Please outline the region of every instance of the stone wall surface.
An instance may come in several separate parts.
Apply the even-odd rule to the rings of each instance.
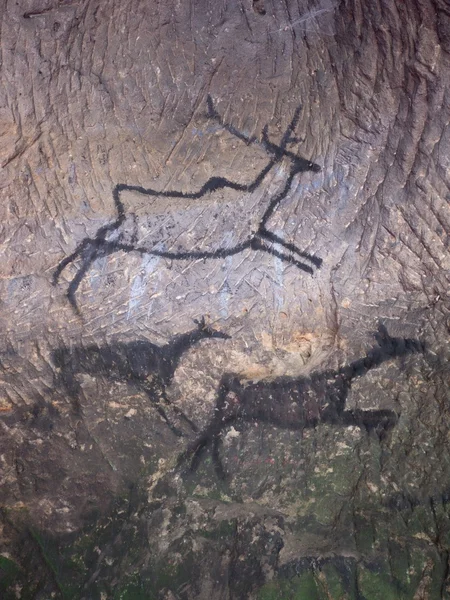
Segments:
[[[185,0],[2,0],[0,14],[0,597],[8,599],[317,600],[450,599],[449,447],[450,353],[450,8],[446,0]]]

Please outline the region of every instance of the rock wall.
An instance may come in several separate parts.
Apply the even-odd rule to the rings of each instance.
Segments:
[[[446,0],[317,0],[196,1],[72,0],[42,3],[20,0],[1,4],[0,149],[0,430],[0,590],[3,598],[136,599],[430,599],[449,598],[449,455],[450,13]]]

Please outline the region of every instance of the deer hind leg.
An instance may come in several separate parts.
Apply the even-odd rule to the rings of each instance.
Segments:
[[[87,238],[80,243],[73,253],[62,260],[58,265],[53,273],[52,280],[53,285],[57,284],[62,273],[66,268],[70,264],[76,260],[94,240]]]
[[[79,245],[74,252],[59,263],[53,274],[53,285],[57,284],[62,273],[65,269],[79,257],[81,258],[81,266],[74,277],[69,284],[66,295],[75,312],[79,314],[79,309],[76,300],[76,293],[78,288],[88,271],[91,265],[100,253],[99,249],[100,245],[99,241],[94,239],[86,238]]]
[[[76,293],[79,287],[85,276],[89,270],[96,257],[95,255],[87,260],[84,259],[80,268],[68,286],[66,295],[72,307],[77,314],[81,313],[80,312],[76,298]]]
[[[105,257],[121,250],[130,251],[129,247],[125,245],[100,239],[89,239],[85,240],[85,247],[78,254],[81,258],[81,265],[75,276],[70,283],[67,290],[67,297],[75,312],[79,314],[79,308],[76,299],[76,293],[84,278],[88,272],[92,264],[99,258]]]

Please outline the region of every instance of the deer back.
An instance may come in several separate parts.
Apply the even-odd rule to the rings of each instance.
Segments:
[[[148,189],[146,194],[142,191],[121,190],[120,198],[125,210],[125,217],[119,228],[109,233],[107,237],[108,241],[120,240],[121,244],[130,245],[148,251],[165,251],[180,254],[194,251],[215,252],[219,250],[244,243],[249,240],[258,229],[262,218],[273,197],[282,192],[289,175],[289,164],[278,163],[266,174],[253,190],[233,189],[234,182],[230,179],[229,186],[224,178],[212,178],[206,182],[204,186],[193,190],[159,191]],[[249,182],[244,180],[237,183],[245,187]],[[244,218],[234,219],[229,215],[239,215]]]

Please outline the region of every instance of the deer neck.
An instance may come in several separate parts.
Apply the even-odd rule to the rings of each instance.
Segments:
[[[349,364],[339,369],[339,374],[350,380],[356,377],[364,376],[370,370],[379,366],[386,361],[396,357],[395,354],[388,353],[379,348],[372,348],[365,356],[352,362]]]
[[[165,346],[163,356],[165,364],[167,368],[166,380],[170,382],[181,358],[181,356],[200,340],[205,337],[204,333],[197,329],[187,333],[178,335]]]

